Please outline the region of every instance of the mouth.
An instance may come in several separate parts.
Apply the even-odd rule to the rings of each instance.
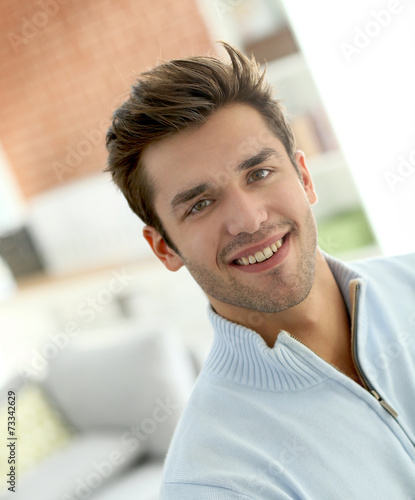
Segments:
[[[232,263],[237,266],[255,266],[266,261],[272,257],[279,252],[280,249],[284,244],[287,237],[287,234],[270,245],[252,254],[248,254],[233,260]]]

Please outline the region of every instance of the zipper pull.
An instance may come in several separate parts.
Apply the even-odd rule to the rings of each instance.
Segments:
[[[399,417],[398,416],[398,413],[385,401],[383,400],[375,390],[372,390],[371,392],[372,394],[379,402],[385,409],[389,413],[395,418]]]

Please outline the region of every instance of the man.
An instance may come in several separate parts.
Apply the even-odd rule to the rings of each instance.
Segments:
[[[311,209],[317,198],[303,152],[296,151],[294,138],[280,103],[271,97],[271,90],[256,63],[225,43],[231,65],[213,58],[201,57],[166,62],[141,75],[129,98],[115,113],[107,138],[110,172],[136,214],[145,222],[144,235],[155,254],[171,272],[185,265],[210,300],[209,314],[215,333],[213,345],[174,437],[166,460],[162,499],[403,499],[415,498],[415,346],[414,334],[415,256],[375,259],[348,266],[322,253],[318,247],[316,225]]]

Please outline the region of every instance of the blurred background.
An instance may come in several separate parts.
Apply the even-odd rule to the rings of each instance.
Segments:
[[[345,2],[283,0],[100,0],[90,1],[70,0],[3,0],[0,4],[1,59],[0,66],[0,382],[17,375],[32,384],[22,408],[28,419],[48,420],[57,438],[47,447],[32,443],[23,470],[29,470],[59,448],[67,446],[71,435],[81,430],[63,408],[84,404],[78,400],[60,401],[57,396],[71,381],[75,370],[84,373],[78,365],[79,352],[103,353],[146,340],[146,332],[158,331],[163,339],[148,357],[157,368],[154,353],[173,337],[182,351],[171,363],[180,366],[175,387],[184,387],[177,399],[185,401],[189,385],[210,348],[211,332],[206,315],[206,299],[185,270],[169,274],[152,254],[141,234],[142,225],[103,171],[106,162],[105,135],[114,109],[125,100],[136,75],[163,60],[200,54],[223,55],[217,40],[225,40],[267,65],[268,76],[287,109],[299,148],[305,153],[320,200],[314,209],[318,223],[320,248],[345,260],[414,251],[413,223],[415,172],[414,107],[414,59],[413,21],[414,7],[411,2],[369,0]],[[104,365],[102,377],[90,384],[97,401],[110,378]],[[76,498],[75,484],[68,479],[67,498]],[[85,483],[92,492],[96,494],[99,488]],[[151,492],[141,498],[157,498]],[[114,371],[122,373],[123,364]],[[62,386],[52,384],[61,379]]]

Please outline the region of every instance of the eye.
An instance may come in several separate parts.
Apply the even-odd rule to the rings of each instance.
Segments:
[[[254,171],[249,175],[248,179],[248,183],[250,183],[261,180],[268,176],[270,173],[270,171],[265,169],[259,169]]]
[[[212,200],[208,200],[204,199],[203,200],[199,200],[195,205],[193,205],[189,213],[192,214],[200,212],[210,204],[212,203]]]

